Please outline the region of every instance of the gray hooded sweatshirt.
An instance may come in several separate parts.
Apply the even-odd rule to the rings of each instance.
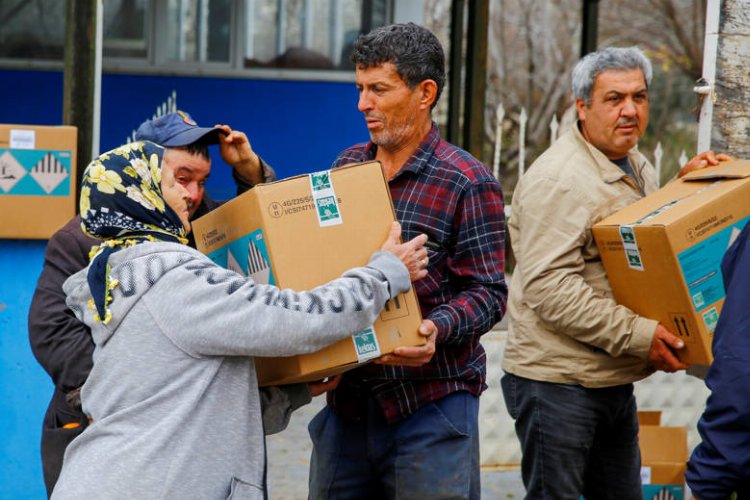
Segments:
[[[367,266],[348,271],[340,278],[308,292],[296,292],[258,283],[214,264],[204,255],[188,247],[171,243],[143,243],[110,255],[111,277],[120,281],[113,291],[112,318],[108,325],[93,320],[94,311],[87,306],[91,296],[84,270],[70,277],[63,286],[68,304],[91,329],[95,346],[93,369],[82,389],[83,408],[93,422],[66,450],[62,472],[51,498],[56,499],[130,499],[134,498],[263,499],[265,458],[262,417],[253,356],[288,356],[313,352],[371,325],[388,299],[410,288],[408,273],[401,261],[388,252],[375,252]]]

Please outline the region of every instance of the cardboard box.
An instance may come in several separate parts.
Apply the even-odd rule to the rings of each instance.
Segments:
[[[308,290],[338,277],[348,269],[366,264],[373,252],[381,247],[395,218],[387,184],[379,162],[369,162],[292,178],[256,187],[192,223],[198,249],[220,265],[252,277],[256,282],[274,284],[282,288]],[[424,345],[424,338],[418,334],[421,317],[415,294],[413,290],[390,300],[374,326],[316,353],[287,358],[255,358],[260,385],[275,385],[315,380],[348,370],[403,345]]]
[[[661,419],[661,411],[638,411],[637,414],[639,426],[650,425],[660,425]]]
[[[0,211],[3,215],[0,225],[0,238],[35,239],[47,239],[76,214],[76,170],[77,128],[70,126],[40,126],[0,124]]]
[[[725,295],[720,266],[724,253],[750,219],[750,160],[739,160],[721,164],[717,167],[695,171],[599,222],[592,229],[616,301],[642,316],[657,320],[685,341],[686,346],[680,353],[680,358],[687,363],[708,365],[712,362],[711,343]]]
[[[688,459],[687,432],[687,427],[664,427],[659,424],[660,412],[645,412],[651,415],[643,415],[639,411],[639,442],[642,463],[641,475],[644,500],[664,500],[669,499],[684,500],[686,463]]]

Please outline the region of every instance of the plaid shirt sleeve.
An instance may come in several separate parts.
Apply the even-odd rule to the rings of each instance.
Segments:
[[[482,182],[473,185],[467,190],[456,214],[456,233],[455,246],[450,252],[447,269],[459,291],[446,302],[432,309],[427,316],[439,329],[438,343],[458,343],[466,341],[467,336],[480,335],[490,330],[502,317],[506,308],[507,289],[503,275],[505,252],[505,230],[503,200],[500,184],[496,182]]]
[[[502,189],[487,168],[469,154],[442,140],[435,125],[432,130],[399,173],[388,182],[405,241],[425,232],[429,238],[428,253],[430,261],[427,277],[414,283],[423,317],[434,322],[438,330],[435,356],[426,364],[418,367],[369,364],[347,373],[337,389],[327,395],[328,402],[342,416],[353,419],[362,412],[363,399],[368,393],[377,400],[387,421],[393,423],[405,418],[424,405],[458,391],[466,391],[477,396],[486,388],[486,356],[479,341],[481,335],[490,330],[506,311],[507,288],[504,277],[505,229]],[[332,167],[375,159],[375,147],[370,143],[354,146],[343,152]]]

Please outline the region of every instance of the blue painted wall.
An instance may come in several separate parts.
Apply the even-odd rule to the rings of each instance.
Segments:
[[[37,279],[42,267],[46,241],[0,240],[0,426],[3,436],[0,440],[0,499],[37,499],[46,498],[41,466],[39,445],[43,415],[52,392],[53,386],[48,376],[36,362],[29,346],[27,331],[27,314]],[[0,214],[0,224],[4,215]]]
[[[246,132],[255,150],[275,168],[280,178],[328,168],[339,151],[355,143],[366,141],[368,137],[364,121],[357,108],[357,92],[353,82],[320,82],[277,80],[255,80],[236,78],[218,78],[104,74],[102,84],[100,148],[102,152],[118,146],[176,90],[178,108],[188,111],[199,124],[206,126],[223,123]],[[61,72],[0,70],[0,123],[59,125],[62,120],[62,76]],[[235,194],[230,169],[222,164],[217,152],[212,151],[215,168],[207,186],[210,193],[218,200]]]
[[[101,152],[120,144],[176,90],[178,108],[188,111],[199,124],[206,126],[224,123],[247,133],[255,150],[275,168],[280,178],[328,168],[338,152],[349,145],[367,140],[367,131],[360,113],[356,109],[357,93],[353,83],[340,83],[188,77],[142,76],[107,74],[102,79]],[[0,428],[4,432],[0,444],[0,499],[45,498],[39,455],[39,446],[41,423],[52,389],[50,380],[33,358],[27,338],[27,312],[42,265],[46,241],[0,240]],[[61,72],[0,70],[0,123],[58,125],[62,122],[62,76]],[[231,198],[235,191],[229,167],[223,165],[216,151],[212,151],[214,169],[206,187],[215,199]],[[0,214],[1,226],[8,214]]]

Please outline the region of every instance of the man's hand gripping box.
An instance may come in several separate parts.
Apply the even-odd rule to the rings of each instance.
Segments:
[[[616,301],[642,316],[657,320],[686,343],[679,357],[687,363],[708,365],[712,362],[711,343],[725,295],[720,265],[724,254],[750,218],[750,160],[738,160],[690,173],[594,225],[592,230]]]

